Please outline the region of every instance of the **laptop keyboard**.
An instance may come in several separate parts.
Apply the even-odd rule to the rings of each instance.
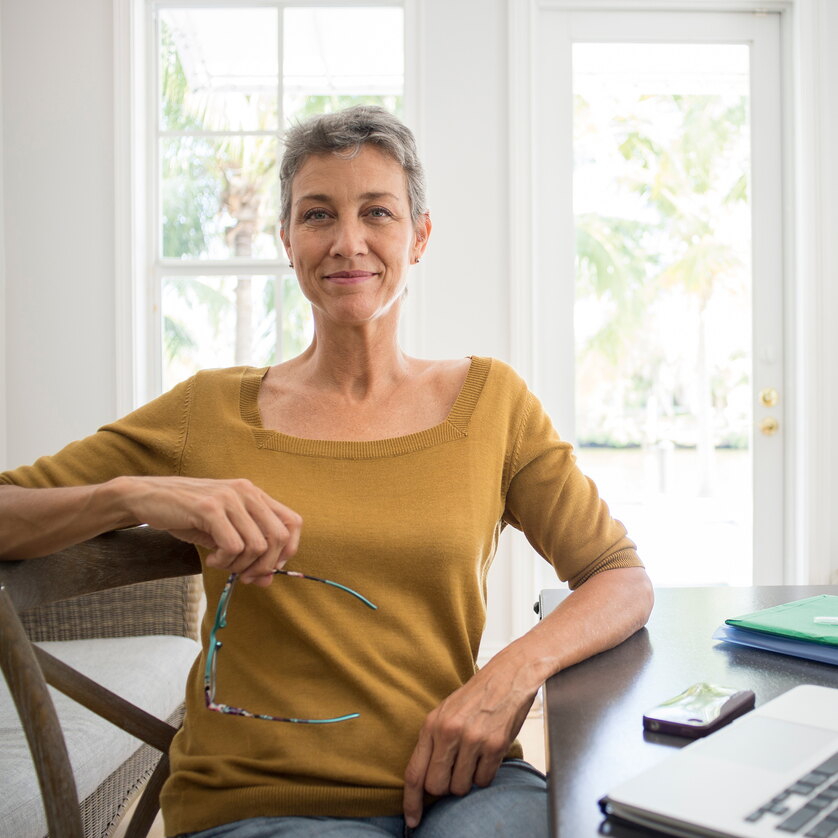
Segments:
[[[838,752],[746,817],[745,821],[756,822],[769,815],[778,818],[774,826],[778,833],[795,834],[812,838],[838,838]]]

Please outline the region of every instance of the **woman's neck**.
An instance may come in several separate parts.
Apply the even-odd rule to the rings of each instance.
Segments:
[[[399,346],[396,330],[384,324],[377,323],[356,327],[315,329],[315,336],[309,347],[292,363],[297,376],[308,385],[353,400],[362,400],[390,391],[411,375],[411,360]]]

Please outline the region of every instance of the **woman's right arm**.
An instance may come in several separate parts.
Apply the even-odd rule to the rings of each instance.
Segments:
[[[202,479],[173,476],[121,476],[99,484],[58,488],[24,488],[10,485],[0,486],[0,559],[19,559],[45,555],[110,530],[142,523],[168,531],[185,541],[207,548],[206,565],[240,574],[242,581],[265,585],[270,584],[273,570],[281,568],[297,550],[302,522],[301,517],[245,479],[224,480]]]
[[[104,484],[58,488],[32,489],[9,485],[0,486],[0,559],[20,559],[41,556],[80,542],[106,531],[130,525],[119,508],[113,486],[114,480]]]
[[[241,581],[270,585],[273,570],[278,569],[298,550],[301,517],[247,480],[180,477],[185,441],[189,435],[190,419],[201,385],[200,375],[185,381],[151,402],[84,439],[69,444],[58,453],[0,475],[0,559],[20,559],[49,554],[110,530],[144,523],[206,549],[206,565],[239,574]],[[203,380],[209,391],[202,408],[221,411],[230,400],[237,416],[240,373],[220,371]]]

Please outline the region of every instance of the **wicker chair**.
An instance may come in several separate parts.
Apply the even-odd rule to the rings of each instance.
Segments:
[[[192,546],[146,526],[110,533],[43,558],[16,562],[0,562],[0,662],[32,755],[50,838],[86,838],[110,836],[127,808],[140,797],[125,836],[145,836],[157,814],[159,791],[168,773],[167,749],[182,716],[182,705],[164,722],[109,691],[40,648],[39,642],[155,635],[174,635],[196,639],[201,592],[198,555]],[[141,746],[81,802],[59,719],[47,683],[147,744]],[[51,649],[61,644],[46,643]]]

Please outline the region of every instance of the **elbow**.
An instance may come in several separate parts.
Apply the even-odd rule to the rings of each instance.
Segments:
[[[644,569],[641,576],[638,594],[638,599],[640,614],[640,621],[638,628],[645,626],[650,618],[654,605],[655,598],[653,586],[651,580]]]
[[[621,610],[624,615],[624,626],[629,636],[646,625],[651,615],[654,605],[654,588],[646,570],[642,567],[623,568],[615,572],[621,574],[619,578],[621,583],[619,601]]]

